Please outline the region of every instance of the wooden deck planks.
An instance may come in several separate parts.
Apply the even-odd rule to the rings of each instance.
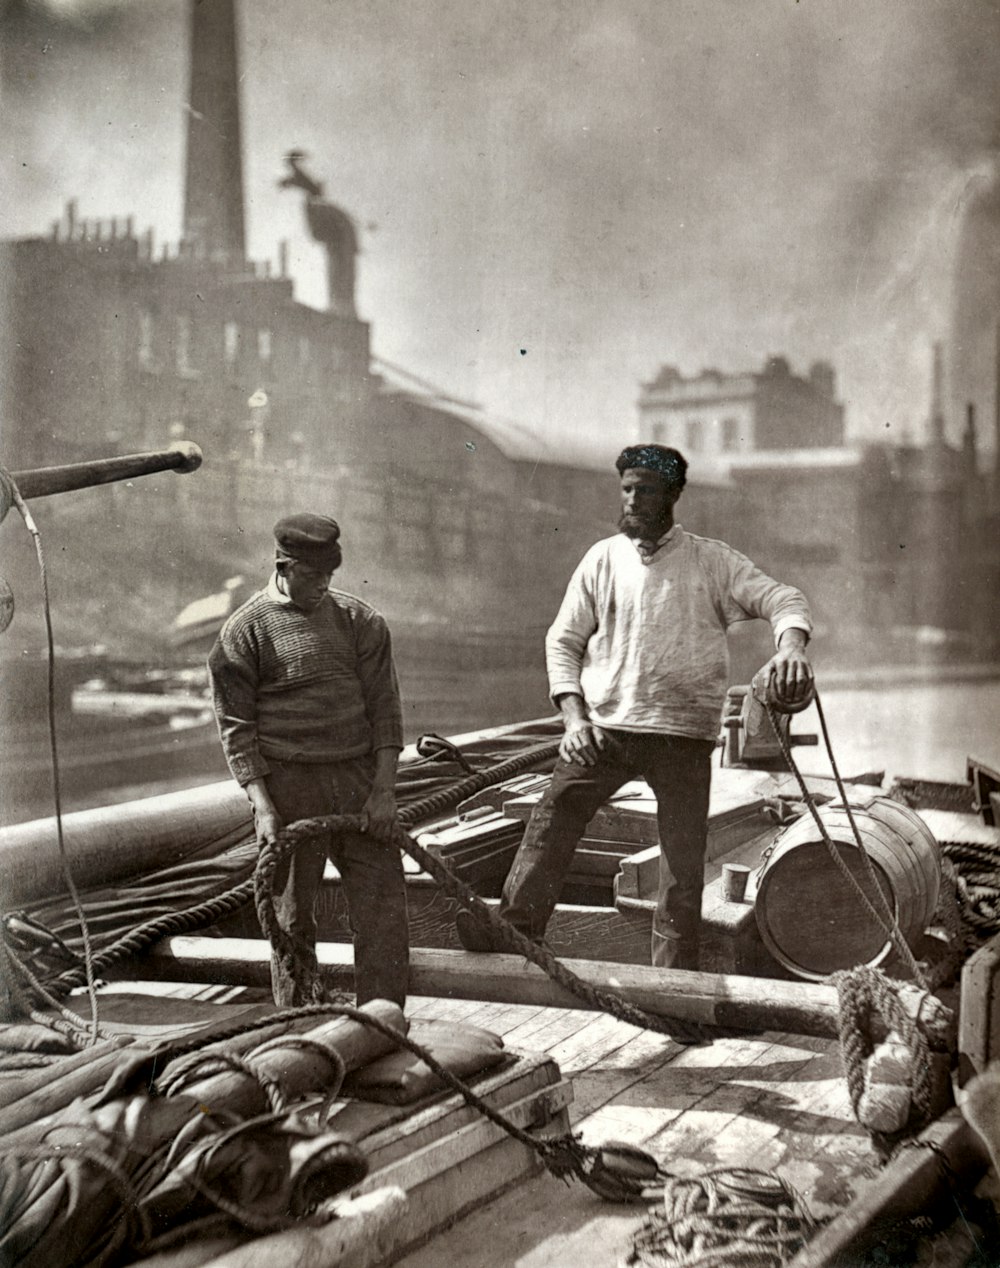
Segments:
[[[574,1086],[573,1126],[593,1146],[616,1139],[647,1148],[672,1174],[696,1176],[717,1165],[774,1171],[801,1193],[814,1217],[830,1215],[850,1199],[860,1178],[872,1175],[874,1158],[867,1136],[854,1124],[836,1042],[780,1032],[724,1038],[699,1047],[684,1047],[606,1016],[580,1015],[584,1024],[561,1010],[543,1009],[506,1032],[512,1048],[550,1052]],[[573,1268],[581,1262],[617,1262],[643,1218],[643,1209],[604,1204],[577,1182],[565,1188],[543,1174],[499,1198],[401,1262],[403,1268],[434,1268],[445,1261],[453,1268],[482,1263],[482,1246],[489,1245],[495,1262],[516,1263],[519,1268]]]

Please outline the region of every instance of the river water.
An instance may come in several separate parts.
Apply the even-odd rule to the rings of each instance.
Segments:
[[[972,680],[898,681],[906,672],[895,671],[893,679],[855,687],[844,674],[819,679],[823,706],[837,763],[843,777],[884,770],[889,781],[896,775],[933,780],[965,781],[968,756],[1000,770],[1000,677]],[[516,668],[440,671],[423,669],[402,674],[405,738],[411,743],[423,732],[456,735],[551,714],[542,667],[536,664]],[[96,779],[85,788],[66,789],[63,806],[69,811],[122,802],[225,779],[227,771],[213,730],[183,769],[169,775],[152,760],[138,783],[132,769],[120,771],[118,780]],[[799,766],[805,773],[830,774],[814,705],[791,720],[793,735],[818,735],[821,744],[794,750]],[[36,798],[16,807],[0,771],[0,823],[51,815],[51,796],[46,782]]]
[[[888,776],[901,775],[933,780],[965,781],[967,756],[1000,770],[1000,676],[990,680],[901,684],[860,688],[824,687],[820,681],[822,703],[837,763],[843,775],[885,769]],[[830,773],[822,747],[796,749],[796,756],[803,771],[819,774]],[[820,732],[816,710],[814,706],[793,719],[794,732]]]
[[[956,677],[909,682],[919,671],[900,668],[872,678],[870,685],[849,687],[850,675],[842,671],[825,681],[821,671],[818,678],[823,709],[838,766],[843,776],[884,769],[889,779],[895,774],[931,780],[964,781],[968,756],[1000,769],[1000,669],[994,678],[963,679]],[[454,734],[553,712],[546,696],[544,675],[539,666],[514,670],[420,676],[403,682],[408,738],[425,729]],[[792,719],[793,734],[817,734],[820,746],[796,748],[796,759],[807,773],[830,774],[815,705]]]

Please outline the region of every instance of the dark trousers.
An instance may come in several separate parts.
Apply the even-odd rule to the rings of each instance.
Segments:
[[[595,766],[558,761],[549,787],[532,814],[503,891],[500,913],[526,936],[540,940],[556,904],[564,878],[584,830],[599,807],[627,781],[644,776],[656,797],[660,852],[658,899],[652,926],[651,963],[663,967],[697,968],[701,899],[703,887],[713,742],[674,736],[604,730],[605,745]]]
[[[272,986],[275,1003],[283,1008],[314,1002],[308,995],[317,973],[315,904],[328,856],[339,869],[353,936],[357,1004],[381,997],[405,1006],[408,977],[408,926],[402,859],[397,845],[380,843],[367,834],[347,833],[334,836],[327,834],[304,843],[276,870],[274,887],[276,920],[293,942],[293,965],[272,956]],[[266,784],[276,809],[286,825],[298,819],[324,815],[360,813],[371,789],[374,760],[367,757],[335,764],[298,764],[272,761]]]

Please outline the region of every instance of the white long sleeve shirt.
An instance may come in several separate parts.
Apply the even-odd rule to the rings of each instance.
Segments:
[[[674,525],[651,560],[644,561],[635,543],[623,534],[597,542],[584,557],[570,581],[562,605],[545,639],[550,695],[577,694],[585,699],[590,720],[598,726],[711,740],[717,737],[727,687],[729,662],[726,630],[734,623],[759,617],[770,621],[776,644],[785,630],[795,628],[812,633],[808,604],[800,591],[768,577],[745,556],[723,542],[693,535]]]

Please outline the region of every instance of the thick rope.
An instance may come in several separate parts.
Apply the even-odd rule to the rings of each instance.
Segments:
[[[254,898],[254,880],[252,876],[224,893],[186,910],[155,918],[130,931],[93,957],[93,966],[97,976],[105,975],[113,966],[139,955],[164,937],[181,935],[203,928],[238,912]],[[418,823],[450,809],[474,794],[555,757],[558,752],[558,744],[548,743],[532,747],[486,770],[478,772],[403,808],[398,817],[403,825]],[[47,984],[55,994],[66,994],[83,984],[83,969],[72,967]]]
[[[980,935],[991,935],[1000,931],[1000,847],[979,843],[944,843],[942,852],[958,869],[957,887],[959,904],[962,916],[966,923]]]
[[[164,937],[177,936],[203,928],[239,911],[253,899],[253,878],[251,877],[224,893],[186,910],[156,917],[138,926],[95,955],[92,962],[97,976],[102,976],[117,964],[140,955]],[[54,993],[67,994],[81,985],[83,968],[70,968],[47,984]]]
[[[470,887],[459,879],[437,858],[426,850],[401,828],[397,828],[393,841],[432,876],[448,895],[457,899],[498,930],[506,947],[514,953],[522,955],[544,971],[552,980],[592,1008],[609,1013],[618,1019],[684,1043],[698,1042],[708,1038],[709,1030],[700,1024],[679,1019],[667,1019],[647,1013],[618,996],[590,985],[569,970],[543,946],[530,940],[505,921],[496,921],[489,908]],[[323,832],[361,831],[362,818],[355,816],[325,816],[301,820],[280,831],[274,844],[262,846],[255,878],[255,897],[262,931],[271,942],[278,956],[291,956],[292,941],[278,923],[273,900],[273,878],[279,863],[300,844]]]
[[[664,1187],[662,1208],[655,1210],[633,1236],[631,1249],[621,1262],[632,1268],[782,1268],[809,1240],[818,1228],[800,1196],[783,1180],[768,1173],[716,1169],[694,1178],[671,1177]]]
[[[913,1108],[905,1128],[898,1133],[869,1132],[882,1159],[888,1158],[901,1137],[916,1134],[929,1122],[932,1114],[933,1072],[926,1035],[906,1011],[891,980],[878,969],[863,965],[834,974],[831,981],[837,987],[839,1004],[839,1040],[851,1104],[856,1117],[865,1088],[865,1062],[874,1052],[873,1017],[880,1016],[888,1029],[899,1033],[909,1051],[910,1088]]]

